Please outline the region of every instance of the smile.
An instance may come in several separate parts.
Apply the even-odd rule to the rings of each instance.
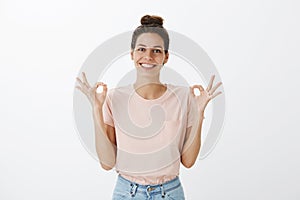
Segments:
[[[153,68],[157,65],[152,64],[140,63],[140,65],[142,68],[149,69]]]

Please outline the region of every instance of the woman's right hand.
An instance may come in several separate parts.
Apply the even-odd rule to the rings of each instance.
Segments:
[[[85,94],[92,105],[92,107],[96,107],[101,108],[104,103],[107,93],[107,86],[105,83],[101,82],[99,82],[95,83],[93,87],[91,87],[87,80],[86,76],[84,72],[82,72],[82,81],[78,76],[76,79],[79,84],[80,85],[75,87]],[[97,88],[100,86],[104,87],[103,88],[103,91],[100,93],[97,92]]]

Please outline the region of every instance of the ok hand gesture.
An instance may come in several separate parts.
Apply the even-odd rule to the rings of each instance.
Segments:
[[[191,92],[196,100],[197,101],[198,109],[200,113],[203,113],[206,107],[210,100],[221,94],[222,92],[220,91],[214,94],[214,93],[218,87],[222,84],[221,82],[217,83],[214,87],[213,84],[213,83],[215,76],[214,74],[211,78],[207,88],[204,91],[204,88],[200,85],[193,85],[191,88],[190,86]],[[195,95],[194,90],[196,88],[198,88],[200,92],[200,95],[198,96]]]
[[[79,86],[76,86],[76,88],[86,95],[92,106],[93,107],[102,107],[103,104],[105,100],[107,93],[107,85],[102,82],[99,82],[95,83],[93,87],[91,87],[87,80],[86,76],[84,72],[82,72],[82,81],[78,76],[76,79],[79,84]],[[103,88],[103,91],[100,93],[97,92],[97,88],[100,86],[104,87]]]

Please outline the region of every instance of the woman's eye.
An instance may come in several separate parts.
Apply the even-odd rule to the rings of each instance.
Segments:
[[[144,52],[145,50],[145,48],[141,48],[143,47],[139,48],[136,50]]]
[[[159,49],[154,49],[153,52],[156,53],[160,53],[163,52]]]

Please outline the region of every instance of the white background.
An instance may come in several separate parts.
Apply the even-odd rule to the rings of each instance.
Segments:
[[[104,171],[82,146],[74,127],[72,111],[72,102],[75,78],[83,62],[92,51],[104,41],[115,35],[135,28],[144,14],[160,14],[165,20],[165,27],[188,36],[200,45],[208,54],[218,68],[226,93],[227,109],[226,120],[222,136],[212,154],[204,160],[199,160],[193,168],[188,170],[182,168],[181,176],[187,199],[224,200],[254,200],[280,200],[284,199],[295,200],[300,198],[299,185],[300,178],[299,109],[300,96],[298,87],[300,83],[298,77],[300,63],[299,59],[300,33],[300,3],[295,0],[254,0],[242,1],[238,0],[182,1],[144,1],[54,0],[50,1],[30,0],[0,0],[0,67],[1,94],[0,115],[0,200],[64,200],[69,199],[76,200],[87,199],[91,200],[110,199],[116,178],[115,171]]]

